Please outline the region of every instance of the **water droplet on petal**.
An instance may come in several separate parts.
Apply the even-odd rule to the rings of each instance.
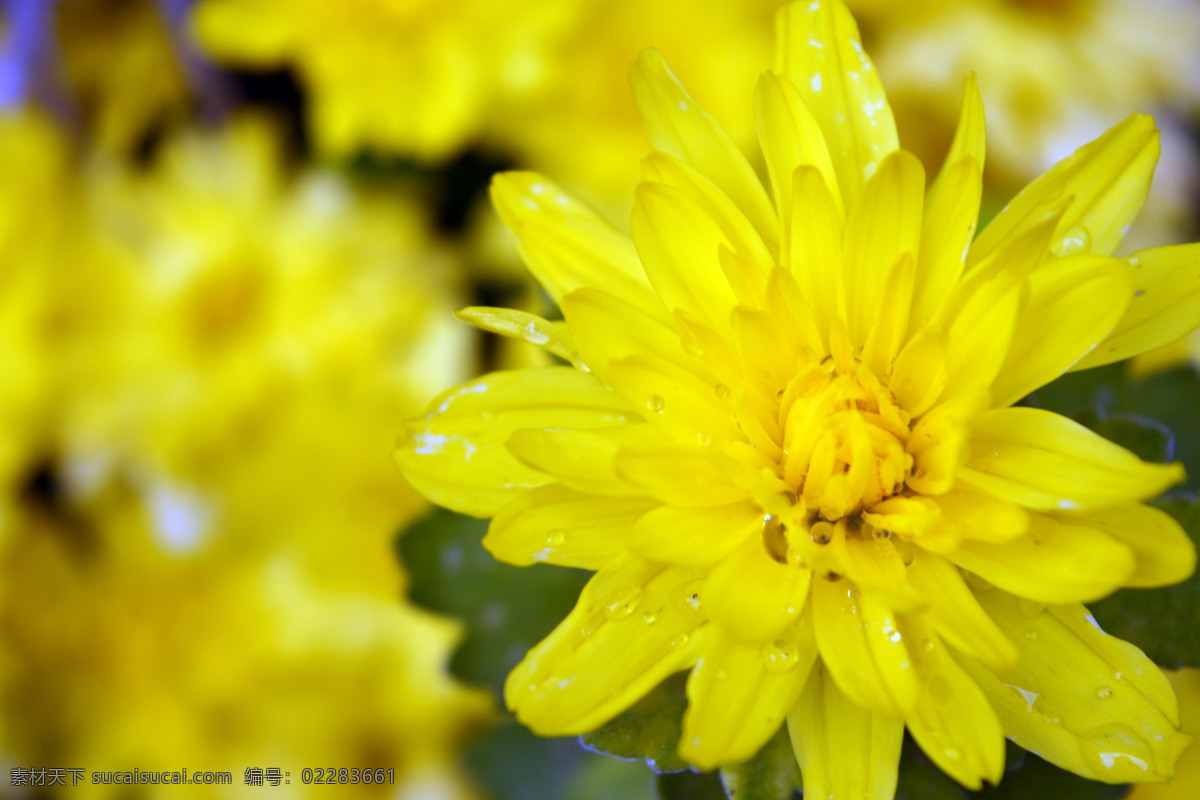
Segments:
[[[665,406],[665,401],[660,395],[651,395],[647,398],[646,405],[649,410],[654,413],[662,413]]]
[[[717,383],[714,387],[715,396],[720,400],[724,401],[729,399],[731,395],[731,388],[727,385],[723,383]]]
[[[765,668],[770,672],[781,673],[793,668],[799,663],[799,654],[797,648],[789,642],[781,641],[775,641],[763,647],[763,659]]]
[[[1091,238],[1089,232],[1081,226],[1077,225],[1068,230],[1059,243],[1052,248],[1054,255],[1063,256],[1087,252],[1091,247]]]
[[[1097,694],[1098,699],[1107,699],[1111,697],[1113,693],[1110,687],[1105,686],[1098,689]]]
[[[953,747],[947,747],[943,749],[943,755],[949,760],[955,761],[961,758],[961,754],[959,750]]]
[[[1020,612],[1024,617],[1032,619],[1038,617],[1045,609],[1045,605],[1025,598],[1018,599],[1018,607]]]
[[[1025,632],[1025,637],[1030,640],[1036,640],[1038,636],[1037,630],[1030,629]]]
[[[551,547],[560,547],[565,541],[565,536],[563,532],[558,531],[551,534],[547,537],[546,544]]]
[[[642,589],[638,586],[630,586],[615,594],[612,599],[604,608],[604,616],[611,620],[621,619],[629,616],[635,609],[642,597]]]
[[[652,612],[643,615],[643,621],[647,624],[654,624],[657,620],[657,615]]]
[[[669,642],[669,646],[673,648],[679,647],[687,643],[691,639],[688,633],[680,633],[673,637]]]
[[[524,333],[524,337],[527,342],[537,345],[542,345],[548,343],[550,338],[547,334],[537,329],[535,322],[530,322],[525,326]]]

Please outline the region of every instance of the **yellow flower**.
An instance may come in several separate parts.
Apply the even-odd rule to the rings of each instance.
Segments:
[[[500,309],[467,309],[460,316],[486,329],[540,344],[574,365],[494,373],[442,395],[406,429],[395,457],[407,479],[437,503],[493,520],[483,544],[515,565],[541,561],[596,570],[573,612],[512,671],[505,701],[533,730],[550,735],[588,732],[623,710],[669,674],[690,669],[680,752],[702,769],[751,757],[786,721],[808,792],[818,796],[890,798],[905,726],[933,761],[967,787],[1001,779],[1005,737],[1076,773],[1111,782],[1163,780],[1185,743],[1169,683],[1139,650],[1102,632],[1082,604],[1122,587],[1178,582],[1194,569],[1194,548],[1174,520],[1141,502],[1183,479],[1179,465],[1149,464],[1064,417],[1012,403],[1066,371],[1116,361],[1176,337],[1197,323],[1200,310],[1184,299],[1197,283],[1200,245],[1159,248],[1124,260],[1109,256],[1146,194],[1158,147],[1151,119],[1133,116],[1037,179],[975,238],[984,153],[982,103],[969,78],[957,135],[941,171],[927,184],[918,159],[898,147],[892,114],[849,12],[840,2],[816,0],[780,10],[776,69],[760,78],[753,107],[770,183],[765,186],[711,114],[689,98],[656,51],[645,51],[632,70],[633,91],[653,148],[635,198],[631,242],[543,177],[518,172],[497,177],[492,194],[531,271],[564,311],[563,323]]]
[[[1135,787],[1127,800],[1188,800],[1193,797],[1200,782],[1200,748],[1192,747],[1187,750],[1177,765],[1178,771],[1174,778],[1167,784],[1145,784]],[[1194,736],[1200,734],[1200,669],[1187,668],[1167,673],[1179,699],[1182,730]]]

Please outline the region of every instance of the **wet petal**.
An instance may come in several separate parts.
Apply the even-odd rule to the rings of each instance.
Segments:
[[[548,482],[548,476],[517,461],[505,444],[514,431],[525,428],[589,429],[616,425],[638,417],[619,394],[604,387],[594,376],[566,366],[494,372],[445,393],[432,401],[429,413],[406,424],[394,456],[407,481],[434,502],[468,515],[490,516],[524,490]]]
[[[731,483],[726,473],[721,470],[710,453],[699,446],[674,445],[670,446],[629,446],[616,455],[616,473],[646,494],[666,504],[684,508],[710,507],[750,499],[750,490]]]
[[[586,286],[601,286],[653,316],[665,318],[665,310],[648,283],[631,241],[585,205],[542,176],[527,172],[509,172],[497,175],[492,181],[491,196],[501,218],[517,237],[523,261],[537,280],[556,301],[571,290]]]
[[[920,616],[943,638],[958,650],[992,667],[1000,668],[1011,666],[1018,657],[1018,651],[981,607],[954,565],[944,557],[919,551],[908,569],[909,581],[927,603]]]
[[[520,566],[543,562],[564,566],[598,570],[628,550],[627,542],[638,519],[659,504],[645,497],[614,497],[585,493],[557,484],[548,484],[523,493],[502,508],[493,519],[483,540],[483,546],[499,560]]]
[[[712,115],[693,100],[668,67],[660,51],[648,49],[641,53],[631,69],[630,77],[635,101],[644,123],[645,130],[653,148],[688,163],[725,193],[749,220],[766,243],[778,243],[778,219],[762,184],[744,155]]]
[[[827,332],[835,318],[845,319],[846,301],[842,260],[842,236],[843,224],[829,187],[816,167],[804,165],[795,170],[793,181],[793,202],[792,213],[786,222],[784,264],[792,273],[817,322],[819,331]]]
[[[573,735],[593,730],[633,704],[666,677],[693,664],[704,636],[696,628],[696,621],[680,612],[675,596],[693,575],[678,570],[654,566],[630,556],[613,562],[588,581],[574,610],[512,670],[505,684],[505,699],[520,721],[541,735]]]
[[[738,431],[727,409],[719,400],[717,384],[706,380],[671,361],[651,354],[629,356],[610,362],[607,371],[610,384],[630,401],[631,405],[644,409],[642,415],[648,422],[682,441],[705,443],[715,438],[738,439]]]
[[[920,644],[912,649],[915,665],[921,676],[921,695],[915,708],[906,718],[908,729],[922,749],[938,767],[962,784],[973,790],[980,789],[984,778],[993,784],[999,783],[1004,767],[1004,729],[981,689],[947,651],[937,635],[916,616],[905,618],[903,627],[907,636]]]
[[[798,620],[805,607],[811,576],[811,570],[777,562],[771,558],[759,537],[754,537],[744,543],[715,566],[704,581],[700,595],[706,614],[728,634],[742,640],[761,643],[770,642],[782,635],[786,628]]]
[[[1128,500],[1140,500],[1156,496],[1185,477],[1180,464],[1154,464],[1141,461],[1137,456],[1065,417],[1046,410],[1024,407],[989,410],[974,420],[970,436],[971,452],[959,478],[978,488],[1031,509],[1050,510],[1100,507]]]
[[[980,602],[1022,652],[1019,662],[1010,670],[992,671],[966,658],[961,663],[984,691],[1013,741],[1052,763],[1086,777],[1111,783],[1162,779],[1171,776],[1176,755],[1189,738],[1178,733],[1173,723],[1174,703],[1169,684],[1154,665],[1136,648],[1096,629],[1084,607],[1076,605],[1046,609],[995,589],[978,594]]]
[[[567,486],[581,491],[610,496],[632,496],[642,494],[639,490],[617,474],[615,463],[616,457],[622,446],[631,442],[639,444],[662,438],[651,427],[644,424],[631,424],[590,430],[552,429],[523,429],[513,432],[506,443],[509,450],[520,462],[548,475]]]
[[[1025,188],[992,221],[971,246],[967,263],[972,264],[984,258],[1003,242],[1017,235],[1049,208],[1070,198],[1052,242],[1052,249],[1063,254],[1076,253],[1111,254],[1145,201],[1159,152],[1158,133],[1150,116],[1134,115],[1116,125],[1099,138],[1076,151]]]
[[[641,517],[630,533],[629,547],[638,555],[651,561],[684,565],[709,565],[727,555],[750,535],[761,533],[763,512],[752,502],[744,501],[726,506],[692,509],[679,509],[664,505]]]
[[[1170,585],[1186,579],[1193,573],[1196,563],[1196,548],[1189,536],[1170,515],[1158,509],[1138,503],[1125,503],[1089,512],[1080,512],[1060,517],[1063,521],[1076,523],[1105,533],[1132,550],[1136,561],[1135,569],[1123,585],[1135,587],[1153,587]]]
[[[524,341],[543,348],[566,361],[578,362],[570,329],[564,323],[549,321],[535,314],[513,309],[486,307],[467,307],[455,312],[455,317],[485,331]]]
[[[1134,553],[1130,548],[1099,531],[1085,525],[1074,524],[1042,514],[1031,514],[1029,529],[1025,535],[1001,544],[964,540],[959,547],[944,554],[954,563],[1009,591],[1041,602],[1054,603],[1096,600],[1127,584],[1135,566]]]
[[[1128,259],[1134,276],[1133,297],[1124,316],[1106,340],[1077,364],[1073,369],[1083,369],[1118,361],[1170,343],[1200,325],[1200,242],[1141,251]]]
[[[794,751],[802,773],[806,794],[814,798],[850,798],[868,800],[891,800],[895,793],[904,726],[902,722],[875,715],[858,705],[841,692],[819,664],[810,674],[798,703],[788,718],[788,728]]]
[[[848,209],[856,202],[864,184],[888,154],[898,149],[895,123],[876,70],[864,51],[855,21],[843,3],[791,3],[781,8],[777,16],[776,71],[793,81],[823,130],[843,198]]]
[[[767,644],[739,641],[714,630],[708,633],[704,651],[690,675],[687,684],[688,707],[683,719],[680,753],[690,763],[703,770],[711,769],[719,765],[743,761],[755,755],[779,728],[796,704],[817,656],[810,625],[801,633]]]

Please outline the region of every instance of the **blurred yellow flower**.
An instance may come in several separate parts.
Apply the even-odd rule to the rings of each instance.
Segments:
[[[654,150],[635,195],[631,241],[543,176],[514,172],[496,178],[492,196],[534,275],[564,311],[562,323],[507,309],[473,308],[459,314],[482,328],[540,345],[574,365],[492,373],[442,395],[407,428],[395,456],[407,479],[434,501],[468,514],[494,517],[484,543],[498,558],[521,565],[542,561],[597,571],[573,611],[508,677],[505,699],[521,720],[543,735],[588,732],[622,711],[669,674],[690,668],[680,753],[705,770],[752,756],[786,720],[807,791],[815,796],[891,798],[904,727],[937,765],[969,788],[1002,777],[1005,736],[1065,769],[1106,782],[1165,780],[1185,744],[1170,683],[1140,650],[1102,632],[1082,604],[1122,587],[1168,585],[1193,572],[1195,549],[1172,517],[1141,503],[1184,478],[1179,464],[1150,464],[1062,416],[1012,404],[1066,371],[1115,362],[1176,338],[1200,321],[1185,299],[1199,284],[1200,245],[1157,248],[1123,259],[1110,256],[1147,194],[1159,144],[1151,119],[1133,115],[1035,180],[975,238],[984,161],[983,106],[973,79],[967,79],[959,125],[943,167],[928,185],[919,159],[899,147],[892,112],[848,10],[837,0],[786,5],[779,13],[776,64],[758,83],[753,110],[769,181],[766,186],[714,117],[687,94],[656,50],[643,53],[633,68],[634,95]]]

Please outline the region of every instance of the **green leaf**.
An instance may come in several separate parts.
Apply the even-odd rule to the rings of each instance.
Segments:
[[[668,678],[628,710],[597,730],[581,737],[582,744],[588,749],[622,758],[644,760],[654,771],[662,773],[677,772],[688,769],[688,765],[679,757],[677,750],[682,730],[682,718],[686,705],[686,674],[681,673]]]
[[[465,638],[451,661],[450,672],[468,682],[486,685],[501,694],[505,676],[531,646],[545,636],[572,608],[588,576],[586,572],[544,565],[517,567],[497,562],[480,544],[488,523],[438,508],[402,533],[397,546],[410,580],[411,601],[426,608],[459,618],[466,626]]]
[[[726,794],[721,781],[716,773],[696,773],[689,770],[681,772],[659,774],[657,782],[658,795],[661,800],[726,800]]]
[[[586,758],[581,768],[573,778],[567,789],[564,800],[656,800],[657,776],[642,763],[627,761],[584,751]],[[532,793],[524,797],[546,797],[544,793]]]
[[[1182,583],[1168,587],[1152,589],[1124,589],[1090,606],[1092,613],[1103,628],[1109,633],[1131,642],[1139,647],[1155,662],[1170,669],[1200,666],[1200,572]],[[1177,519],[1196,545],[1200,547],[1200,501],[1194,496],[1183,496],[1153,503]]]
[[[1129,450],[1145,461],[1164,463],[1172,459],[1174,444],[1173,434],[1164,424],[1148,418],[1127,414],[1111,415],[1101,409],[1087,408],[1073,415],[1074,420],[1111,441]]]
[[[580,748],[574,738],[539,738],[510,718],[470,746],[464,756],[465,764],[481,785],[486,786],[490,800],[526,800],[530,798],[567,798],[578,774],[587,768],[588,759],[600,759]]]
[[[899,769],[899,774],[895,800],[964,800],[966,794],[963,788],[939,769],[924,753],[911,737],[906,735],[903,744]]]
[[[986,786],[978,792],[964,792],[967,798],[982,800],[1028,800],[1032,798],[1053,798],[1057,800],[1117,800],[1126,796],[1130,790],[1130,785],[1115,785],[1088,780],[1054,766],[1032,753],[1028,753],[1019,769],[1006,774],[997,787]]]
[[[788,733],[784,725],[756,756],[741,764],[721,769],[721,776],[726,793],[731,800],[789,800],[802,789],[801,774],[789,738]]]

